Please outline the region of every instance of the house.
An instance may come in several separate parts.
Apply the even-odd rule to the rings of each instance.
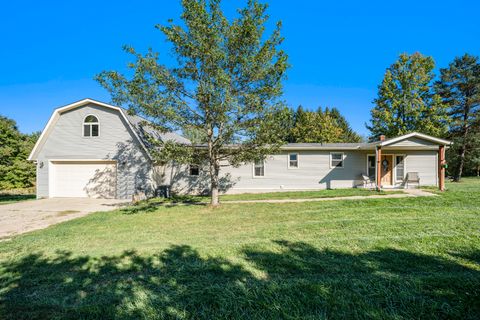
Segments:
[[[157,164],[150,153],[151,147],[146,138],[147,134],[163,141],[172,140],[182,143],[190,142],[176,133],[159,133],[144,125],[144,119],[130,115],[122,108],[90,99],[85,99],[57,109],[53,113],[29,157],[37,165],[37,197],[91,197],[127,199],[138,193],[152,194],[160,185],[169,185],[175,191],[181,193],[199,193],[208,192],[208,172],[202,167],[193,165]],[[419,175],[418,185],[437,186],[443,190],[444,176],[445,148],[451,145],[449,141],[417,133],[411,133],[403,136],[367,143],[292,143],[284,145],[278,154],[268,156],[265,160],[233,167],[224,162],[221,171],[221,191],[227,193],[258,192],[289,190],[306,190],[359,187],[365,185],[365,177],[371,177],[373,184],[382,188],[404,187],[408,173]]]

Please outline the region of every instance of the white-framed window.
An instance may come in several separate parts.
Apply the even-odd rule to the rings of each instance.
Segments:
[[[299,167],[299,154],[297,153],[289,153],[288,156],[288,168],[291,169],[295,169]]]
[[[331,152],[330,155],[330,167],[333,168],[343,168],[344,166],[344,153],[342,152]]]
[[[395,158],[395,163],[396,177],[396,181],[399,182],[403,181],[405,177],[405,160],[404,162],[405,156],[403,155],[396,155]]]
[[[374,155],[368,155],[367,160],[367,173],[370,178],[373,179],[375,178],[376,158],[376,156]]]
[[[93,115],[89,115],[85,117],[83,124],[83,136],[86,137],[98,137],[99,135],[99,122],[97,117]]]
[[[253,176],[256,177],[264,177],[265,175],[265,164],[264,160],[257,160],[254,162],[253,169]]]
[[[199,176],[200,170],[199,166],[194,164],[191,164],[189,167],[189,175],[192,176]]]

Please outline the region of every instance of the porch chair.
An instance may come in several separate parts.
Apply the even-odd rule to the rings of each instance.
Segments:
[[[407,190],[409,188],[409,184],[413,183],[417,183],[418,186],[420,186],[420,177],[418,172],[408,172],[407,175],[406,182],[406,186]]]
[[[375,187],[374,183],[375,183],[369,176],[365,174],[361,174],[362,181],[363,183],[363,187],[366,188],[368,187],[366,186],[370,184],[370,188],[374,188]]]

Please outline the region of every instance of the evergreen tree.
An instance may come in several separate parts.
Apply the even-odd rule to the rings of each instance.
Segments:
[[[402,53],[398,60],[388,68],[378,91],[378,97],[374,100],[375,106],[371,111],[371,117],[370,124],[366,126],[370,130],[372,139],[378,139],[381,134],[392,137],[416,131],[435,136],[443,136],[446,131],[446,115],[445,108],[439,96],[434,93],[431,86],[434,75],[433,70],[435,65],[433,59],[418,53],[410,55]]]
[[[448,115],[450,116],[449,129],[449,136],[454,142],[453,147],[449,150],[448,159],[454,166],[454,181],[459,181],[464,171],[464,167],[469,153],[477,143],[476,142],[480,129],[480,66],[478,57],[465,54],[464,56],[455,58],[453,62],[449,64],[449,67],[440,70],[440,80],[435,83],[436,90],[442,98],[444,103],[448,106]]]
[[[340,142],[350,142],[355,143],[362,142],[363,138],[357,133],[352,129],[350,125],[346,119],[340,112],[337,108],[333,107],[335,108],[327,109],[326,113],[327,111],[335,120],[337,124],[342,130],[343,131],[340,140]]]
[[[114,103],[127,106],[134,112],[141,114],[153,122],[156,129],[165,131],[190,130],[202,131],[201,137],[205,137],[205,149],[197,149],[170,141],[158,145],[162,150],[154,155],[165,160],[192,161],[194,157],[208,163],[212,206],[218,205],[220,162],[225,161],[235,166],[260,159],[275,152],[283,142],[284,130],[278,124],[283,122],[285,109],[278,100],[282,92],[282,80],[288,67],[286,54],[280,48],[283,39],[280,33],[281,26],[279,22],[270,35],[265,34],[265,25],[268,19],[266,12],[267,6],[254,0],[249,0],[246,7],[238,11],[238,16],[229,21],[222,11],[220,0],[182,0],[182,24],[175,24],[172,20],[168,26],[157,26],[173,46],[173,52],[177,59],[176,67],[169,67],[160,63],[158,54],[151,50],[145,55],[140,54],[130,47],[125,50],[135,56],[135,62],[128,65],[134,73],[129,77],[114,71],[101,73],[96,79],[112,94]]]
[[[343,132],[342,128],[338,126],[335,118],[329,114],[324,112],[320,107],[317,112],[307,111],[303,111],[301,105],[297,110],[295,117],[295,123],[292,129],[292,141],[300,143],[325,143],[340,142]]]

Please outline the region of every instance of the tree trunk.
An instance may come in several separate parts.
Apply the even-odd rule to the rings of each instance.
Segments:
[[[461,147],[459,151],[459,163],[453,180],[456,182],[459,182],[461,178],[465,161],[465,156],[469,131],[468,121],[469,119],[469,113],[470,109],[468,105],[466,104],[464,108],[463,117],[463,132],[462,143]]]
[[[211,200],[210,205],[215,207],[219,205],[219,166],[218,161],[214,160],[211,160],[210,167],[211,188]]]
[[[459,151],[459,163],[453,180],[456,182],[459,182],[461,178],[465,161],[465,157],[467,144],[468,133],[469,133],[468,127],[464,126],[464,132],[462,142],[462,144]]]
[[[464,164],[465,160],[466,147],[466,143],[464,141],[459,151],[459,161],[457,169],[453,180],[456,182],[459,182],[461,178],[463,171]]]

